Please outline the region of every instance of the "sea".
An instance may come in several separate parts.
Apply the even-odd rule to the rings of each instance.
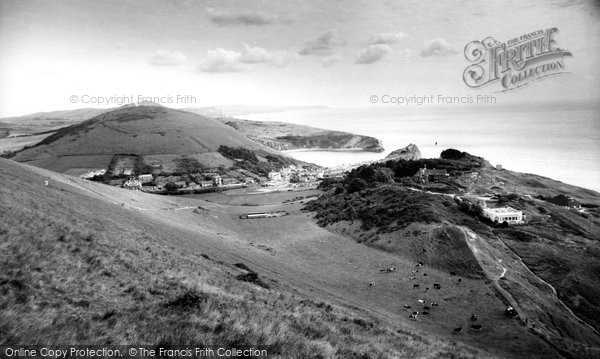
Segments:
[[[600,105],[592,103],[577,104],[548,104],[501,106],[432,107],[428,108],[393,107],[345,108],[323,108],[243,115],[237,117],[260,121],[280,121],[371,136],[381,140],[385,151],[380,153],[357,151],[287,151],[287,155],[300,160],[330,167],[384,158],[388,154],[411,143],[417,145],[424,158],[437,158],[444,149],[453,148],[483,157],[494,165],[500,165],[504,168],[515,171],[536,174],[600,192]]]

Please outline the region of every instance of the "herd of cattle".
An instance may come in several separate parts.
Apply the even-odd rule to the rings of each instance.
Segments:
[[[436,302],[431,302],[427,305],[425,299],[417,299],[421,310],[414,310],[408,317],[413,320],[418,320],[420,315],[429,315],[433,307],[437,307],[440,305]],[[479,318],[476,314],[472,314],[470,318],[471,326],[470,324],[470,329],[476,331],[482,331],[482,325],[474,322],[477,322]],[[422,262],[418,262],[412,272],[412,276],[410,277],[410,281],[417,281],[416,274],[422,269],[424,265]],[[506,316],[511,317],[517,316],[517,312],[512,306],[508,306],[504,312]],[[380,268],[378,272],[391,273],[396,271],[396,266],[391,266],[386,268]],[[459,325],[453,329],[453,332],[458,334],[463,332],[463,325]],[[442,286],[438,283],[433,283],[433,289],[440,290]],[[408,311],[412,308],[410,304],[404,304],[403,309]],[[420,283],[413,283],[413,289],[420,289]],[[371,287],[375,285],[374,281],[368,283]],[[461,283],[461,278],[458,278],[456,284]],[[424,291],[428,292],[430,288],[426,286]],[[427,276],[427,274],[423,272],[423,276]]]

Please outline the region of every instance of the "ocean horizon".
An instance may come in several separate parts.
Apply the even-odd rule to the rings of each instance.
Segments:
[[[418,146],[424,158],[437,158],[444,149],[453,148],[483,157],[493,165],[502,165],[505,169],[544,176],[560,181],[600,192],[600,112],[592,105],[511,107],[500,106],[441,108],[378,107],[368,108],[331,108],[265,113],[239,116],[244,119],[260,121],[280,121],[371,136],[380,139],[385,150],[381,153],[361,151],[287,151],[288,155],[296,159],[328,167],[381,159],[391,152],[412,143]]]

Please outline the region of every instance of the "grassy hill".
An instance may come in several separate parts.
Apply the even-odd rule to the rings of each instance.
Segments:
[[[227,239],[233,226],[224,226],[239,215],[229,216],[223,211],[231,207],[202,202],[206,207],[197,206],[198,200],[157,196],[95,184],[6,160],[0,158],[0,177],[3,183],[0,189],[0,246],[0,345],[65,344],[143,344],[160,346],[173,345],[216,345],[230,347],[265,345],[275,357],[300,358],[495,357],[489,353],[412,328],[399,322],[394,325],[357,306],[331,304],[319,298],[316,287],[305,297],[298,282],[304,276],[275,281],[266,267],[277,257],[260,249],[244,248],[244,241]],[[240,230],[245,233],[253,229],[246,227]],[[256,223],[263,231],[266,226]]]
[[[249,139],[234,129],[215,120],[187,112],[156,106],[138,106],[117,109],[99,115],[83,122],[62,128],[32,147],[18,152],[13,160],[60,172],[78,168],[107,168],[114,154],[139,155],[150,165],[160,165],[168,168],[174,160],[184,155],[196,159],[207,167],[228,166],[233,162],[218,153],[218,148],[222,145],[233,147],[242,147],[252,150],[259,150],[270,153],[274,151]]]

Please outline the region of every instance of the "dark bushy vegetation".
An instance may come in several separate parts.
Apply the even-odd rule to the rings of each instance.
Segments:
[[[235,166],[244,169],[253,173],[261,174],[266,176],[271,171],[277,170],[290,165],[298,163],[292,159],[280,155],[259,151],[255,151],[240,147],[230,147],[221,145],[217,151],[224,156],[234,160],[242,160],[236,162]],[[265,159],[266,160],[261,160],[259,156]]]
[[[342,221],[348,221],[361,220],[362,228],[366,230],[376,227],[384,231],[404,228],[413,222],[430,223],[439,223],[451,213],[458,212],[457,208],[448,204],[449,200],[439,196],[434,196],[424,193],[412,191],[398,186],[390,185],[385,185],[375,188],[369,188],[355,192],[325,195],[308,203],[304,209],[316,212],[316,217],[319,225],[324,226]]]

